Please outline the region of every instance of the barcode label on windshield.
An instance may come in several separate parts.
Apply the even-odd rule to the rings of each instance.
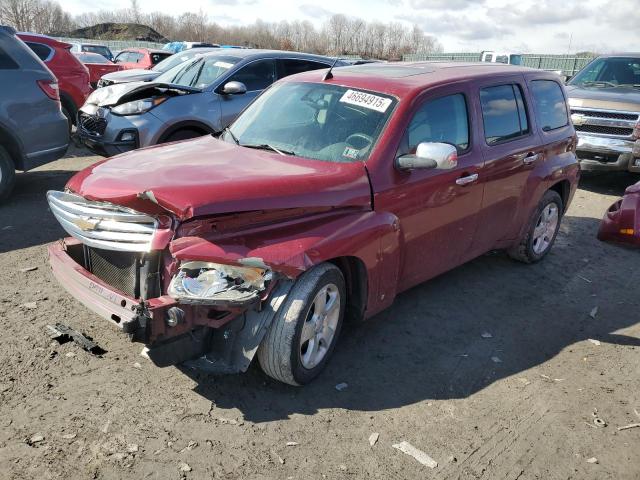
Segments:
[[[392,102],[391,99],[386,98],[367,93],[348,89],[341,98],[340,102],[348,103],[354,105],[363,107],[383,113],[386,111]]]

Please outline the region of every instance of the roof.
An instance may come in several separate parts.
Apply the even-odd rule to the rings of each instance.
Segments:
[[[397,62],[393,63],[371,63],[362,65],[341,67],[333,69],[333,78],[327,81],[337,85],[353,86],[398,96],[402,96],[409,92],[427,87],[459,80],[465,80],[489,76],[511,75],[515,73],[535,72],[544,74],[543,71],[530,68],[498,63],[468,62]],[[286,77],[285,81],[322,81],[325,70],[316,70],[295,75],[291,77]]]
[[[71,47],[71,44],[64,42],[58,40],[52,37],[43,34],[27,32],[17,32],[17,36],[22,39],[23,38],[36,42],[41,42],[51,46],[57,46],[61,48],[67,48]]]
[[[173,55],[173,52],[166,50],[141,47],[133,47],[129,48],[125,48],[119,51],[122,52],[124,51],[135,52],[160,53],[165,54]]]
[[[208,52],[202,55],[210,56],[219,55],[231,56],[244,59],[247,58],[260,58],[266,56],[276,58],[297,58],[322,61],[334,63],[335,58],[319,55],[297,52],[280,50],[258,49],[243,49],[237,48],[230,49],[220,48],[215,51]]]
[[[598,57],[610,58],[615,57],[640,57],[640,52],[623,52],[619,53],[614,53],[598,55]]]

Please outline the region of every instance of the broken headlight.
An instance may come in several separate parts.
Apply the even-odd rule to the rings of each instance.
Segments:
[[[182,264],[178,273],[173,278],[167,291],[170,296],[185,303],[218,304],[226,303],[245,304],[257,300],[259,293],[265,289],[272,276],[271,270],[255,267],[244,267],[196,261],[190,261]]]
[[[167,99],[166,97],[155,97],[157,98],[152,98],[137,100],[121,104],[116,106],[111,109],[111,112],[115,114],[124,116],[129,115],[133,115],[147,112]]]

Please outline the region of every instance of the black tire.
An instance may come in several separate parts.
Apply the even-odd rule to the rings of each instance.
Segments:
[[[258,360],[263,371],[269,376],[281,382],[296,386],[307,384],[320,374],[334,351],[343,322],[346,303],[346,291],[344,278],[341,272],[335,265],[328,263],[323,263],[304,273],[298,278],[289,293],[284,303],[278,311],[258,351]],[[339,313],[338,320],[333,337],[322,359],[315,367],[308,369],[303,366],[301,356],[301,338],[303,326],[311,313],[315,298],[319,291],[327,285],[335,285],[339,294]]]
[[[559,194],[552,190],[550,190],[545,193],[532,215],[529,221],[527,229],[523,237],[518,244],[507,252],[511,258],[529,264],[537,262],[546,256],[551,249],[556,239],[564,211],[563,202]],[[535,240],[534,233],[541,219],[542,212],[553,203],[557,209],[558,217],[557,224],[547,246],[542,250],[535,248]]]
[[[196,138],[205,135],[204,133],[198,130],[192,129],[181,129],[172,133],[165,138],[163,140],[161,143],[167,143],[184,140]]]
[[[75,124],[75,121],[70,111],[64,106],[61,107],[61,108],[63,115],[67,118],[68,124],[68,130],[69,134],[71,134],[73,125]]]
[[[0,202],[2,202],[8,198],[12,191],[15,183],[15,165],[10,156],[4,147],[0,146]]]

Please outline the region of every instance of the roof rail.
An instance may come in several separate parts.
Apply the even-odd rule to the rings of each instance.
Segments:
[[[16,34],[16,30],[12,27],[10,26],[0,25],[0,30],[2,30],[11,35],[15,35]]]

